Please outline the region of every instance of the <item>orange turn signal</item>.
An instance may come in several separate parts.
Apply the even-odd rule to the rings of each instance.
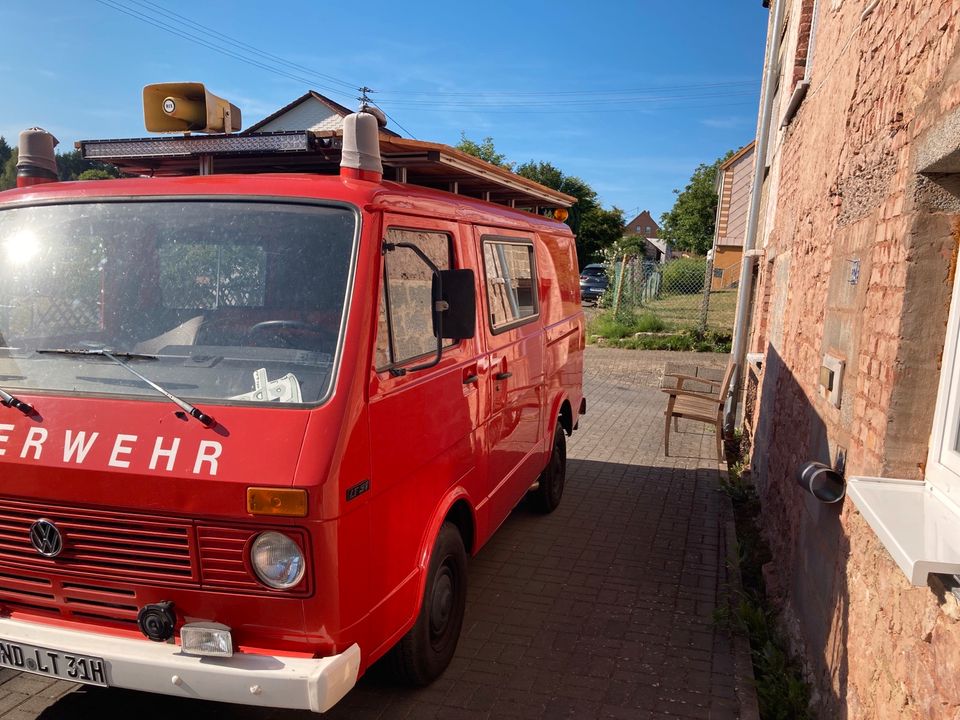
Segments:
[[[556,220],[563,222],[569,217],[569,211],[565,208],[557,208],[553,210],[553,215]]]
[[[247,510],[249,514],[260,515],[298,517],[304,517],[308,514],[307,495],[306,490],[260,487],[247,487]]]

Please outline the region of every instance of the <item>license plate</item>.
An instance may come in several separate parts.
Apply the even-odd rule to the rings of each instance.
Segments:
[[[0,639],[0,666],[69,681],[107,687],[104,659],[85,655],[64,652],[17,642],[12,642]]]

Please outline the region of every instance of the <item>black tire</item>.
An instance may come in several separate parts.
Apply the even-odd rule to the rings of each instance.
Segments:
[[[442,674],[453,658],[462,627],[467,593],[467,556],[459,530],[451,523],[445,521],[438,534],[430,561],[422,605],[415,624],[392,650],[392,666],[398,678],[412,685],[427,685]]]
[[[564,430],[558,421],[555,431],[552,451],[547,464],[538,479],[538,486],[532,493],[530,498],[533,509],[544,514],[548,514],[554,511],[560,503],[564,491],[566,466],[566,442]]]

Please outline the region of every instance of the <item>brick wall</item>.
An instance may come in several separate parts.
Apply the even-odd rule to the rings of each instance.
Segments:
[[[763,502],[765,525],[774,556],[767,570],[768,583],[783,607],[792,638],[805,656],[822,718],[954,718],[960,713],[960,625],[931,589],[912,587],[848,499],[840,508],[819,504],[795,484],[796,469],[807,459],[830,461],[845,453],[848,473],[921,479],[931,427],[949,299],[958,201],[918,174],[918,153],[945,118],[960,110],[960,4],[952,0],[882,0],[871,15],[860,21],[867,3],[851,0],[819,0],[817,35],[810,43],[812,1],[790,0],[782,82],[798,81],[812,46],[811,87],[792,123],[777,136],[766,188],[766,221],[753,327],[752,349],[767,352],[755,407],[753,464]],[[819,367],[826,353],[846,362],[841,407],[829,404],[818,386]]]

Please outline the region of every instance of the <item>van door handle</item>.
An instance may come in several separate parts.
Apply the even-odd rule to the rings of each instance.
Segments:
[[[504,380],[509,378],[512,376],[512,372],[506,371],[496,373],[495,378],[497,380]]]
[[[478,384],[479,378],[478,365],[474,363],[462,369],[462,382],[464,386]]]

